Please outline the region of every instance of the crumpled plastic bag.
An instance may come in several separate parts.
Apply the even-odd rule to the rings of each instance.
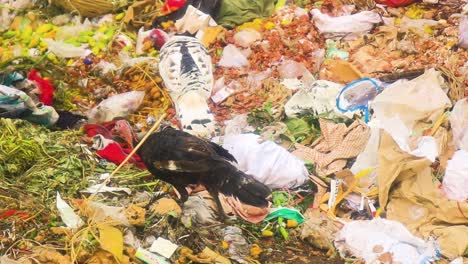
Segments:
[[[464,15],[461,19],[460,21],[459,28],[459,46],[465,49],[468,49],[468,15]]]
[[[444,113],[445,109],[451,106],[450,100],[442,88],[446,86],[441,73],[433,69],[429,69],[422,75],[410,81],[404,80],[397,81],[389,86],[372,101],[371,106],[374,111],[375,118],[381,121],[384,125],[389,122],[400,123],[398,119],[400,119],[402,124],[409,130],[410,135],[418,122],[430,122],[434,124],[439,117]],[[395,122],[389,121],[393,118]]]
[[[452,159],[448,161],[448,163],[443,180],[442,189],[445,193],[446,197],[450,199],[455,200],[462,202],[468,199],[468,152],[463,150],[459,150],[453,155]]]
[[[175,27],[179,33],[189,32],[190,34],[194,34],[200,30],[209,27],[213,27],[218,25],[213,18],[207,14],[204,13],[193,6],[189,4],[185,14],[181,19],[180,19],[175,22]]]
[[[132,91],[112,96],[106,99],[101,102],[95,107],[89,111],[87,115],[90,123],[100,123],[112,121],[115,117],[125,117],[131,114],[137,110],[141,104],[145,95],[145,91]]]
[[[242,134],[238,135],[233,135],[225,136],[222,145],[226,149],[235,157],[238,162],[238,168],[247,174],[251,175],[257,180],[273,189],[280,188],[292,188],[297,187],[305,183],[308,178],[308,172],[303,162],[294,156],[285,149],[271,141],[267,141],[259,143],[260,136],[253,134]]]
[[[408,32],[410,31],[420,36],[429,36],[429,35],[426,31],[426,29],[439,24],[437,21],[428,19],[412,19],[405,16],[401,19],[399,26],[400,30],[404,32]]]
[[[234,35],[234,40],[236,44],[242,47],[247,48],[253,43],[256,41],[261,39],[261,34],[257,31],[256,30],[247,28],[238,32]]]
[[[373,168],[377,167],[378,163],[377,155],[380,137],[380,127],[376,125],[374,120],[372,120],[367,124],[370,129],[370,136],[366,146],[362,152],[357,156],[356,160],[350,168],[351,172],[355,175],[361,171],[366,169]],[[376,170],[369,173],[368,178],[371,182],[376,183]],[[362,178],[357,181],[360,182],[365,178]]]
[[[232,28],[236,26],[236,25],[240,25],[253,20],[257,18],[265,17],[269,17],[273,14],[275,6],[275,0],[259,0],[255,1],[247,0],[223,0],[221,4],[217,19],[217,22],[221,25],[228,28]]]
[[[182,223],[187,226],[191,226],[193,222],[193,224],[204,226],[205,225],[211,225],[217,223],[215,210],[213,210],[207,202],[202,196],[197,194],[198,195],[193,195],[189,196],[187,200],[183,206],[182,219]]]
[[[256,41],[262,38],[262,34],[254,29],[250,28],[246,28],[238,32],[234,35],[234,40],[236,44],[242,47],[246,48],[250,47],[250,45]]]
[[[303,63],[300,63],[293,60],[284,60],[278,68],[278,71],[282,79],[297,79],[301,78],[301,79],[304,83],[311,84],[315,79],[308,69],[307,69]]]
[[[343,86],[336,83],[324,80],[318,80],[309,85],[297,92],[285,103],[285,112],[287,117],[295,117],[298,115],[305,113],[312,113],[316,115],[327,113],[332,117],[352,117],[354,112],[343,113],[336,108],[336,98],[340,92]]]
[[[246,114],[240,114],[231,119],[232,120],[225,121],[225,135],[236,135],[241,134],[247,132],[254,132],[255,129],[251,126],[249,124],[247,120],[248,120],[248,115]]]
[[[305,240],[311,244],[315,247],[322,250],[328,250],[333,249],[334,234],[339,230],[339,223],[332,220],[323,212],[316,210],[309,209],[305,212],[305,216],[307,220],[301,227],[301,239]]]
[[[223,50],[222,56],[218,64],[223,67],[227,67],[240,68],[248,65],[248,61],[244,54],[234,45],[230,44],[228,44]]]
[[[398,115],[394,117],[390,118],[381,121],[381,127],[392,136],[402,150],[412,155],[419,157],[424,157],[428,159],[433,162],[439,154],[438,149],[438,145],[435,138],[431,136],[424,136],[417,138],[416,147],[412,150],[410,142],[411,134],[411,130],[407,127],[405,125]]]
[[[350,40],[358,37],[362,34],[370,31],[374,26],[374,24],[380,23],[381,19],[378,13],[370,11],[363,11],[356,14],[336,17],[332,17],[326,14],[323,14],[320,10],[316,9],[312,9],[311,12],[313,23],[324,36],[326,38]]]
[[[437,237],[443,255],[449,258],[453,258],[463,255],[468,245],[468,220],[463,212],[468,212],[468,204],[449,200],[445,197],[440,187],[440,182],[432,176],[430,161],[424,158],[417,158],[401,150],[389,134],[382,131],[378,154],[379,165],[377,171],[379,186],[379,202],[381,207],[386,208],[387,219],[398,221],[402,223],[415,235],[427,239],[431,236]]]
[[[332,121],[320,119],[320,127],[323,135],[319,138],[309,147],[304,146],[299,144],[295,144],[296,150],[292,153],[304,160],[311,161],[315,164],[317,172],[320,175],[326,176],[341,170],[346,166],[347,159],[355,157],[361,153],[369,139],[370,134],[370,130],[362,121],[356,120],[348,127],[343,123],[339,123],[337,124]]]
[[[431,260],[436,260],[440,258],[438,254],[437,247],[434,241],[425,242],[421,239],[412,235],[401,223],[384,219],[377,218],[372,220],[359,220],[346,223],[344,227],[337,233],[335,240],[335,244],[340,253],[344,257],[349,253],[354,256],[365,260],[365,263],[400,263],[405,264],[426,263]],[[389,261],[385,258],[390,258]]]
[[[55,109],[53,107],[41,104],[41,103],[36,104],[31,97],[24,92],[20,90],[6,86],[0,84],[0,117],[13,119],[15,118],[19,118],[35,123],[46,126],[52,126],[57,123],[59,116]]]
[[[468,132],[467,134],[468,128],[468,99],[464,98],[455,103],[455,105],[450,115],[450,124],[452,129],[453,137],[453,142],[455,146],[459,149],[464,149],[462,150],[468,151]]]
[[[89,218],[92,218],[96,223],[100,223],[108,221],[111,221],[116,225],[130,226],[129,220],[125,214],[125,208],[121,207],[109,206],[102,203],[89,201],[87,200],[82,200],[77,203],[80,210],[81,214]]]
[[[51,53],[52,52],[59,57],[65,58],[84,57],[90,54],[92,52],[91,51],[83,46],[77,47],[71,44],[65,43],[61,41],[57,41],[50,39],[43,39],[43,41],[47,43],[48,49]]]
[[[244,259],[250,254],[250,247],[248,243],[242,235],[242,230],[235,226],[227,226],[221,230],[224,236],[223,240],[229,244],[229,248],[228,250],[230,258],[240,263],[249,263]]]

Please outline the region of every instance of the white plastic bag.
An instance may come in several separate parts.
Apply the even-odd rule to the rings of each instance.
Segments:
[[[462,202],[468,199],[468,152],[463,150],[458,150],[454,155],[450,161],[449,159],[447,166],[444,178],[443,179],[442,189],[445,193],[445,194],[449,199],[456,200]]]
[[[293,188],[302,185],[308,178],[308,172],[303,162],[294,156],[285,149],[270,141],[266,141],[262,143],[258,143],[260,136],[253,134],[242,134],[238,135],[229,135],[224,138],[223,147],[229,151],[234,156],[238,162],[238,168],[247,174],[251,175],[256,179],[273,189],[280,188]]]
[[[361,220],[349,222],[336,234],[335,245],[343,257],[348,253],[356,257],[365,259],[365,263],[380,263],[379,256],[386,253],[390,253],[392,259],[389,263],[416,264],[422,264],[439,258],[437,248],[434,241],[425,242],[421,239],[412,235],[404,225],[398,222],[384,219],[377,218],[372,220]]]
[[[291,79],[300,78],[306,83],[310,83],[316,80],[314,78],[313,76],[308,70],[303,63],[300,63],[293,60],[284,60],[278,68],[278,71],[282,79]]]
[[[410,31],[417,34],[421,36],[428,36],[428,35],[425,31],[426,28],[438,25],[438,22],[434,20],[426,19],[412,19],[405,16],[403,16],[401,20],[399,25],[400,29],[404,32],[408,32]]]
[[[261,34],[257,31],[253,29],[247,29],[237,32],[234,36],[234,40],[236,44],[245,48],[249,47],[250,45],[256,41],[261,39]]]
[[[184,16],[175,22],[175,26],[178,32],[181,33],[189,32],[190,34],[194,34],[200,30],[210,26],[213,27],[218,25],[213,18],[207,14],[204,13],[191,5],[189,4]]]
[[[353,39],[364,33],[368,32],[373,28],[374,24],[380,23],[381,19],[379,15],[375,12],[369,11],[363,11],[356,14],[336,17],[332,17],[326,14],[321,13],[321,11],[317,9],[313,9],[311,12],[313,19],[314,24],[323,35],[327,38],[333,38],[340,39],[344,37],[345,40]]]
[[[457,101],[451,113],[450,118],[450,123],[452,128],[453,136],[453,142],[457,149],[462,149],[468,152],[468,99],[466,98]]]
[[[397,116],[387,119],[381,120],[381,126],[386,132],[390,134],[397,144],[399,145],[400,149],[412,155],[419,157],[424,157],[434,162],[439,153],[438,152],[438,145],[434,137],[428,136],[423,136],[419,138],[418,137],[417,146],[415,149],[411,149],[410,144],[411,131],[402,121],[399,116]]]
[[[219,62],[219,66],[226,67],[240,68],[248,65],[248,63],[247,59],[244,55],[235,45],[229,44],[224,48],[222,55],[222,56]]]
[[[404,80],[397,81],[389,86],[375,98],[371,105],[374,110],[375,116],[380,120],[388,119],[397,116],[402,120],[406,127],[412,130],[417,121],[430,121],[435,122],[445,110],[446,108],[451,106],[450,100],[442,89],[445,84],[443,78],[440,73],[434,69],[429,69],[422,75],[410,81]]]
[[[57,41],[50,39],[44,39],[44,42],[46,42],[48,47],[48,50],[52,52],[59,57],[65,58],[84,57],[90,54],[92,52],[88,49],[87,49],[83,46],[79,47],[75,47],[74,45],[62,42],[63,41]]]
[[[461,19],[460,21],[459,30],[459,46],[465,49],[468,49],[468,15],[464,15]]]
[[[88,112],[88,118],[90,123],[102,123],[111,121],[117,117],[125,117],[136,111],[142,103],[145,93],[144,91],[133,91],[124,93],[112,96],[104,100],[95,107]]]
[[[288,117],[294,117],[300,114],[308,112],[314,113],[316,115],[330,112],[332,117],[339,116],[346,116],[351,117],[354,112],[341,113],[336,107],[336,99],[343,86],[333,82],[323,80],[319,80],[314,82],[310,85],[294,94],[285,105],[285,112]]]

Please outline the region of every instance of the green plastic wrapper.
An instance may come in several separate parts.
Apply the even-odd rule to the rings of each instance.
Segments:
[[[285,219],[294,220],[299,224],[301,224],[305,221],[305,217],[297,210],[292,208],[280,207],[272,210],[276,210],[274,211],[269,214],[264,220],[264,221],[268,221],[275,218],[279,218],[281,217]]]
[[[275,7],[275,0],[260,0],[256,1],[248,0],[224,0],[221,5],[217,20],[218,24],[228,28],[233,28],[238,25],[240,25],[258,18],[270,17],[274,13]]]

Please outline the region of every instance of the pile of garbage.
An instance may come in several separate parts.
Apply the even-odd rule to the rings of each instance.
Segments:
[[[460,0],[372,0],[368,1],[250,0],[188,0],[90,1],[0,0],[0,231],[0,263],[294,263],[466,263],[468,253],[468,3]],[[187,201],[182,192],[149,171],[143,157],[135,153],[148,134],[168,125],[202,139],[235,162],[234,167],[272,190],[266,207],[255,207],[222,192],[216,198],[207,186],[186,186]],[[219,206],[231,219],[220,221]],[[169,159],[169,171],[181,170]]]

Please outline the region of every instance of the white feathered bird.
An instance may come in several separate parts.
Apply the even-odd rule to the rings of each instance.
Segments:
[[[207,101],[210,98],[213,87],[213,67],[211,62],[211,58],[207,50],[199,40],[193,37],[176,35],[170,38],[161,49],[160,55],[159,70],[161,76],[175,105],[178,118],[182,124],[183,130],[193,135],[207,138],[211,136],[215,129],[215,124],[214,117],[209,108]]]

